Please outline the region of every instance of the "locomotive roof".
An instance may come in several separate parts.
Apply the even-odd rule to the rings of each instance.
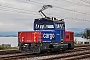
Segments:
[[[66,30],[66,32],[70,32],[74,33],[74,32],[70,30]]]
[[[40,19],[35,19],[35,22],[42,21],[46,21],[58,23],[63,23],[64,21],[64,19],[58,20],[59,19],[55,19],[45,18],[38,18]]]

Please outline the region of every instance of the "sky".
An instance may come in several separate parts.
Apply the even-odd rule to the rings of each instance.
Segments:
[[[38,18],[42,18],[39,13],[38,11],[42,8],[43,5],[52,5],[53,7],[54,8],[49,8],[44,11],[43,12],[47,15],[45,16],[51,17],[55,17],[59,19],[64,19],[66,25],[66,29],[68,30],[79,31],[79,32],[85,29],[86,28],[90,28],[90,1],[88,0],[0,0],[0,32],[4,32],[13,31],[11,32],[15,31],[13,32],[20,31],[32,31],[33,29],[33,25],[34,19]]]

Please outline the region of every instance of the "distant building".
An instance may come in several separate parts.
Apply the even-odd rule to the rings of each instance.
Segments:
[[[2,47],[9,48],[11,47],[11,44],[1,44],[4,46]]]
[[[76,41],[76,43],[79,44],[90,44],[90,39],[86,39],[81,37],[75,37],[74,41],[75,39]]]

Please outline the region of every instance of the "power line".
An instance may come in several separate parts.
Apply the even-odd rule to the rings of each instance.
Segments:
[[[39,15],[34,12],[27,12],[22,10],[18,10],[17,8],[17,10],[13,8],[12,9],[10,8],[5,8],[1,7],[0,10],[5,11],[15,12],[20,13],[28,14]],[[1,10],[1,8],[2,8],[2,9]]]
[[[90,15],[90,14],[85,13],[78,11],[73,10],[61,7],[57,6],[52,6],[54,7],[65,10],[74,12],[87,15]],[[41,4],[45,5],[47,3],[44,4],[40,2],[32,1],[32,2],[39,4]],[[25,0],[27,1],[31,1],[32,0]]]
[[[31,14],[29,13],[36,15],[40,15],[35,13],[38,13],[35,11],[26,10],[18,8],[11,7],[7,6],[4,6],[0,5],[0,7],[4,8],[4,11],[6,9],[10,9],[10,12],[13,8],[14,10],[12,11],[17,10],[21,12],[22,10],[22,13]]]
[[[71,19],[75,20],[82,21],[90,22],[89,20],[83,19],[76,18],[68,17],[64,18],[67,19]]]
[[[0,5],[2,7],[4,7],[13,9],[25,11],[31,12],[35,12],[37,11],[32,11],[23,9],[17,8],[6,6]]]
[[[90,4],[90,1],[84,0],[79,0],[84,2]]]
[[[25,12],[26,10],[23,11],[23,9],[19,9],[19,8],[13,8],[14,7],[2,6],[1,4],[0,6],[5,7],[4,9],[0,9],[0,10],[2,10],[2,11],[10,11],[10,12],[25,13],[25,14],[33,14],[33,15],[38,15],[38,14],[34,14],[35,13],[35,11]],[[85,19],[85,20],[84,19],[72,18],[72,17],[67,17],[65,19],[73,19],[73,20],[90,21]],[[19,11],[14,11],[14,10],[12,10],[12,9],[19,10]],[[9,8],[9,10],[7,8]],[[12,8],[12,9],[11,9]],[[33,13],[32,12],[33,12]],[[52,14],[53,15],[53,14]]]
[[[0,10],[5,11],[13,12],[20,13],[29,14],[33,15],[37,15],[38,14],[29,13],[21,11],[17,11],[5,9],[0,9]]]
[[[90,15],[90,14],[85,13],[78,11],[68,9],[59,7],[58,8],[64,9],[70,11],[77,12],[78,13]],[[75,3],[70,1],[62,0],[63,1],[64,1],[70,4],[75,4],[81,6],[82,6],[84,5],[77,2]],[[86,5],[88,7],[90,7],[90,6]],[[61,0],[59,0],[59,1],[60,1]]]
[[[54,7],[62,9],[71,11],[81,13],[86,15],[87,13],[80,12],[73,10],[63,8],[55,6]],[[82,19],[75,18],[69,17],[64,18],[66,19],[70,19],[83,21],[88,21],[90,20]],[[40,2],[32,1],[30,0],[32,2],[35,3],[42,5],[41,4],[45,5],[44,4]],[[25,1],[29,1],[29,0],[27,0]],[[51,15],[53,15],[52,13]],[[90,15],[89,13],[88,15]]]
[[[24,3],[28,3],[29,4],[28,2],[20,0],[17,0]],[[35,3],[36,3],[38,2],[33,2]],[[34,1],[30,1],[32,2]],[[33,3],[32,5],[34,5]],[[35,6],[37,6],[36,4]],[[39,4],[38,6],[40,6]]]
[[[90,5],[87,5],[82,3],[78,1],[79,2],[76,2],[76,0],[73,1],[75,2],[78,4],[82,5],[83,6],[90,7]]]
[[[90,7],[89,5],[86,5],[82,3],[78,2],[75,1],[75,0],[72,2],[73,1],[61,0],[55,0],[57,1],[64,2],[69,4],[73,4],[78,6],[89,7]]]
[[[38,14],[28,13],[21,11],[16,11],[9,9],[11,10],[5,9],[1,9],[0,7],[0,10],[5,11],[7,11],[19,13],[23,13],[28,14],[36,15]],[[83,21],[90,22],[89,20],[80,19],[76,18],[68,17],[63,18],[66,19],[70,19],[74,20]],[[60,16],[55,16],[58,17]]]
[[[90,15],[90,14],[85,13],[78,11],[73,10],[69,9],[56,6],[54,6],[54,7],[66,10],[79,13],[87,15]]]

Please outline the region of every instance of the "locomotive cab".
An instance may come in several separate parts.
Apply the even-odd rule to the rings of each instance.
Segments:
[[[39,19],[35,19],[34,24],[34,30],[36,31],[40,31],[44,33],[48,32],[46,33],[50,34],[50,32],[56,36],[53,36],[57,38],[55,40],[58,42],[60,42],[60,40],[64,40],[65,36],[64,38],[65,34],[65,23],[63,19],[59,20],[55,19],[57,18],[52,19],[48,19],[43,18]],[[58,36],[58,35],[59,35],[60,36]],[[58,41],[57,39],[58,38]]]
[[[55,30],[62,29],[60,30],[65,29],[65,24],[63,19],[59,20],[54,20],[42,18],[40,19],[35,19],[34,24],[34,30]]]
[[[59,50],[62,49],[60,50],[64,49],[65,51],[65,47],[67,50],[67,44],[64,44],[65,36],[65,23],[63,19],[59,20],[55,19],[57,18],[50,19],[44,18],[40,18],[42,19],[35,19],[34,24],[34,30],[36,31],[40,31],[42,34],[42,38],[41,38],[43,46],[41,49],[45,49],[44,50],[47,49]],[[46,47],[47,48],[45,48],[45,47]]]

